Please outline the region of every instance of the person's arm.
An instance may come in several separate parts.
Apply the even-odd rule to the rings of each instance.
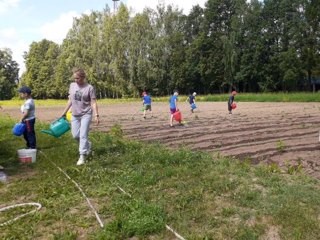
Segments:
[[[175,101],[175,107],[177,111],[178,109],[177,99],[173,100]]]
[[[189,99],[189,98],[188,96],[185,102],[188,103]]]
[[[23,121],[27,118],[29,111],[30,110],[25,109],[23,113],[23,115],[21,119],[20,118],[20,122],[25,122]]]
[[[96,99],[91,99],[91,105],[95,115],[95,119],[97,126],[99,123],[99,115],[97,103]]]
[[[61,116],[62,117],[64,117],[70,108],[72,104],[71,100],[69,99],[65,108]]]

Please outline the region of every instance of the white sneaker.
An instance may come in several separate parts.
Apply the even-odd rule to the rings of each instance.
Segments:
[[[83,165],[85,162],[85,156],[84,155],[80,155],[80,157],[78,161],[77,162],[77,166]]]

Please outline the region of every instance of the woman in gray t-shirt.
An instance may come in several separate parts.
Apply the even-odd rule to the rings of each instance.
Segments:
[[[89,127],[92,119],[93,111],[95,114],[95,119],[97,126],[99,123],[99,117],[95,91],[92,85],[88,84],[86,80],[86,75],[84,70],[78,68],[73,71],[73,77],[75,82],[70,84],[69,91],[69,99],[66,107],[63,112],[62,116],[65,116],[71,106],[72,115],[71,126],[73,138],[79,142],[79,152],[80,156],[78,162],[77,160],[77,165],[81,165],[85,163],[85,157],[90,154],[92,145],[88,139]]]

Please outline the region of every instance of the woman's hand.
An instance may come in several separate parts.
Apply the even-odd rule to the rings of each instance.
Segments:
[[[99,115],[97,114],[96,113],[95,118],[96,125],[99,125],[100,121],[99,119]]]

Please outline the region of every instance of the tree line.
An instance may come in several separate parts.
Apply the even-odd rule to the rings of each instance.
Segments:
[[[160,5],[155,9],[146,8],[142,13],[132,14],[126,6],[121,4],[116,13],[112,13],[107,5],[102,11],[95,11],[74,20],[72,27],[61,45],[47,40],[32,43],[25,55],[26,70],[22,75],[21,84],[32,86],[35,98],[66,98],[72,69],[76,66],[86,69],[89,82],[94,85],[100,98],[138,96],[144,89],[154,95],[168,95],[175,89],[179,89],[181,93],[197,92],[201,94],[222,93],[235,89],[242,92],[299,91],[311,91],[311,79],[320,76],[320,0],[253,0],[249,2],[245,0],[208,0],[203,8],[196,4],[187,16],[177,7]]]

